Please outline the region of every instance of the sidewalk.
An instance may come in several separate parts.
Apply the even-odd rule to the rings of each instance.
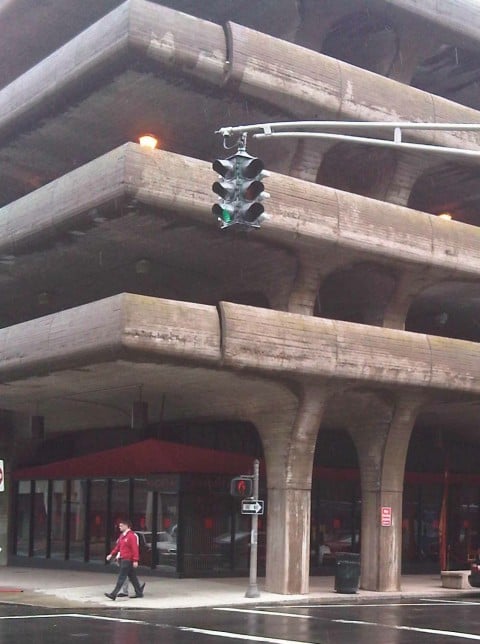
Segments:
[[[111,592],[116,578],[115,574],[66,570],[49,570],[18,567],[2,567],[0,571],[0,603],[10,603],[55,608],[85,609],[102,607],[162,609],[226,605],[258,604],[299,601],[349,602],[367,599],[373,601],[384,599],[394,600],[402,598],[435,597],[445,599],[479,595],[479,591],[472,588],[461,590],[442,588],[439,575],[407,575],[402,577],[402,590],[398,592],[376,592],[360,590],[355,594],[342,594],[334,592],[334,577],[311,577],[310,582],[310,591],[308,595],[283,595],[268,593],[263,590],[264,580],[259,579],[260,598],[245,598],[248,578],[206,579],[177,579],[154,577],[146,577],[145,597],[141,599],[119,598],[114,602],[104,596],[104,592]]]

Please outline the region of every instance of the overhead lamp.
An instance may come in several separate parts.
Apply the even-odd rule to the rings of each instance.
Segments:
[[[438,214],[438,217],[445,220],[452,220],[452,216],[450,213],[446,212]]]
[[[156,148],[158,144],[158,140],[154,135],[150,134],[145,134],[141,136],[140,135],[139,140],[140,146],[143,147],[147,148],[152,150]]]

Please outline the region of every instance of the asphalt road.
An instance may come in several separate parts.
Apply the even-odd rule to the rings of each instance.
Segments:
[[[166,610],[112,609],[76,612],[52,611],[15,605],[0,604],[0,643],[20,642],[30,644],[68,644],[82,641],[89,644],[149,644],[154,641],[163,644],[220,644],[224,642],[258,642],[269,644],[449,644],[480,640],[480,594],[478,599],[434,600],[366,603],[353,600],[348,604],[277,604],[256,606]]]

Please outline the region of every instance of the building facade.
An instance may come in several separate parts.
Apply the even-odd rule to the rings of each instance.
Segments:
[[[215,130],[226,125],[299,120],[478,124],[480,101],[478,94],[480,10],[472,0],[419,4],[410,0],[277,0],[226,2],[115,0],[52,0],[32,9],[25,0],[15,0],[0,10],[3,54],[0,65],[0,357],[1,433],[6,489],[0,498],[2,564],[21,554],[35,560],[36,502],[50,507],[49,520],[69,506],[63,558],[69,560],[70,535],[80,534],[83,562],[89,562],[89,538],[96,528],[71,510],[74,492],[90,499],[93,478],[111,495],[116,477],[127,476],[132,510],[137,471],[81,472],[77,478],[33,472],[34,468],[153,438],[262,457],[267,500],[265,559],[266,589],[280,593],[307,593],[309,576],[328,532],[333,549],[348,547],[361,551],[361,587],[372,590],[399,590],[402,560],[433,556],[441,567],[466,565],[479,539],[479,491],[474,458],[479,447],[476,414],[480,391],[478,159],[407,149],[386,149],[330,140],[248,140],[248,151],[262,158],[271,174],[266,181],[270,219],[248,236],[220,230],[210,210],[214,202],[212,160],[228,154]],[[480,133],[467,128],[408,132],[412,143],[479,152]],[[145,132],[158,137],[158,149],[144,149],[136,141]],[[45,527],[45,558],[52,558],[53,524]],[[161,464],[144,475],[179,473]],[[18,513],[28,497],[28,529]],[[163,532],[156,522],[143,532]]]

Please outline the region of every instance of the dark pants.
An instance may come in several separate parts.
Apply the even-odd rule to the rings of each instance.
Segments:
[[[136,573],[136,568],[133,567],[133,562],[129,560],[122,559],[120,562],[120,569],[116,585],[112,593],[113,595],[117,596],[127,578],[127,576],[133,586],[136,595],[142,595],[142,590],[139,583]]]

